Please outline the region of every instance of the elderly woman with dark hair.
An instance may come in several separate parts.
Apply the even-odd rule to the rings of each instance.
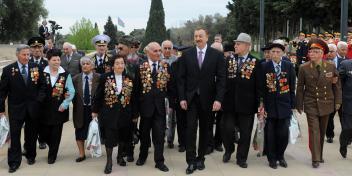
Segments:
[[[93,118],[98,117],[103,127],[103,137],[105,140],[105,145],[107,158],[107,162],[105,168],[104,173],[109,175],[112,171],[112,157],[113,147],[119,146],[119,150],[117,158],[117,163],[121,166],[126,166],[126,162],[124,160],[121,152],[122,146],[128,142],[128,136],[124,135],[129,132],[125,130],[131,130],[132,117],[135,117],[133,108],[134,102],[134,84],[132,80],[125,72],[125,58],[121,56],[117,55],[111,60],[112,67],[112,71],[101,76],[92,107],[92,114]]]
[[[52,49],[47,52],[48,66],[44,70],[44,76],[47,89],[47,95],[42,108],[44,112],[41,120],[43,133],[43,137],[45,141],[49,145],[48,160],[48,164],[52,164],[55,163],[57,156],[61,139],[63,124],[69,120],[69,106],[75,94],[75,90],[73,86],[71,75],[65,70],[60,66],[61,60],[60,61],[61,51],[56,49]]]

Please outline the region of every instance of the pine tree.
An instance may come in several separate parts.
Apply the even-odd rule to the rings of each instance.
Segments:
[[[154,41],[160,43],[164,40],[166,39],[166,38],[165,15],[162,0],[152,0],[149,14],[149,18],[147,24],[145,36],[143,42],[143,46],[140,48],[142,49],[149,43]]]
[[[117,28],[113,23],[111,18],[109,15],[108,20],[104,26],[104,34],[108,35],[111,39],[110,43],[108,44],[108,48],[111,50],[115,48],[115,45],[117,41]]]

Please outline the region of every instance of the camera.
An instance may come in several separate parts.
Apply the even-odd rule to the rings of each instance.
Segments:
[[[56,21],[51,20],[47,21],[51,24],[51,28],[54,34],[55,32],[54,31],[59,29],[63,29],[61,28],[63,27],[58,24],[56,24]]]

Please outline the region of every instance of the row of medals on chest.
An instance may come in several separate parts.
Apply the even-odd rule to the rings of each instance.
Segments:
[[[254,59],[246,59],[241,68],[240,67],[241,74],[241,78],[251,79],[250,78],[252,73],[255,66],[256,59],[252,58]],[[233,57],[227,62],[229,62],[228,71],[228,78],[233,78],[237,77],[238,62],[236,61],[234,57]]]

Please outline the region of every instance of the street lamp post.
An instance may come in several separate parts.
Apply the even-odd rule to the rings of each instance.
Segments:
[[[264,0],[260,0],[260,27],[259,36],[260,48],[264,47],[264,2],[265,4]],[[264,52],[260,51],[260,57],[263,58],[263,53]]]
[[[340,23],[341,37],[341,41],[347,41],[347,36],[348,20],[348,0],[341,0],[341,18]]]

